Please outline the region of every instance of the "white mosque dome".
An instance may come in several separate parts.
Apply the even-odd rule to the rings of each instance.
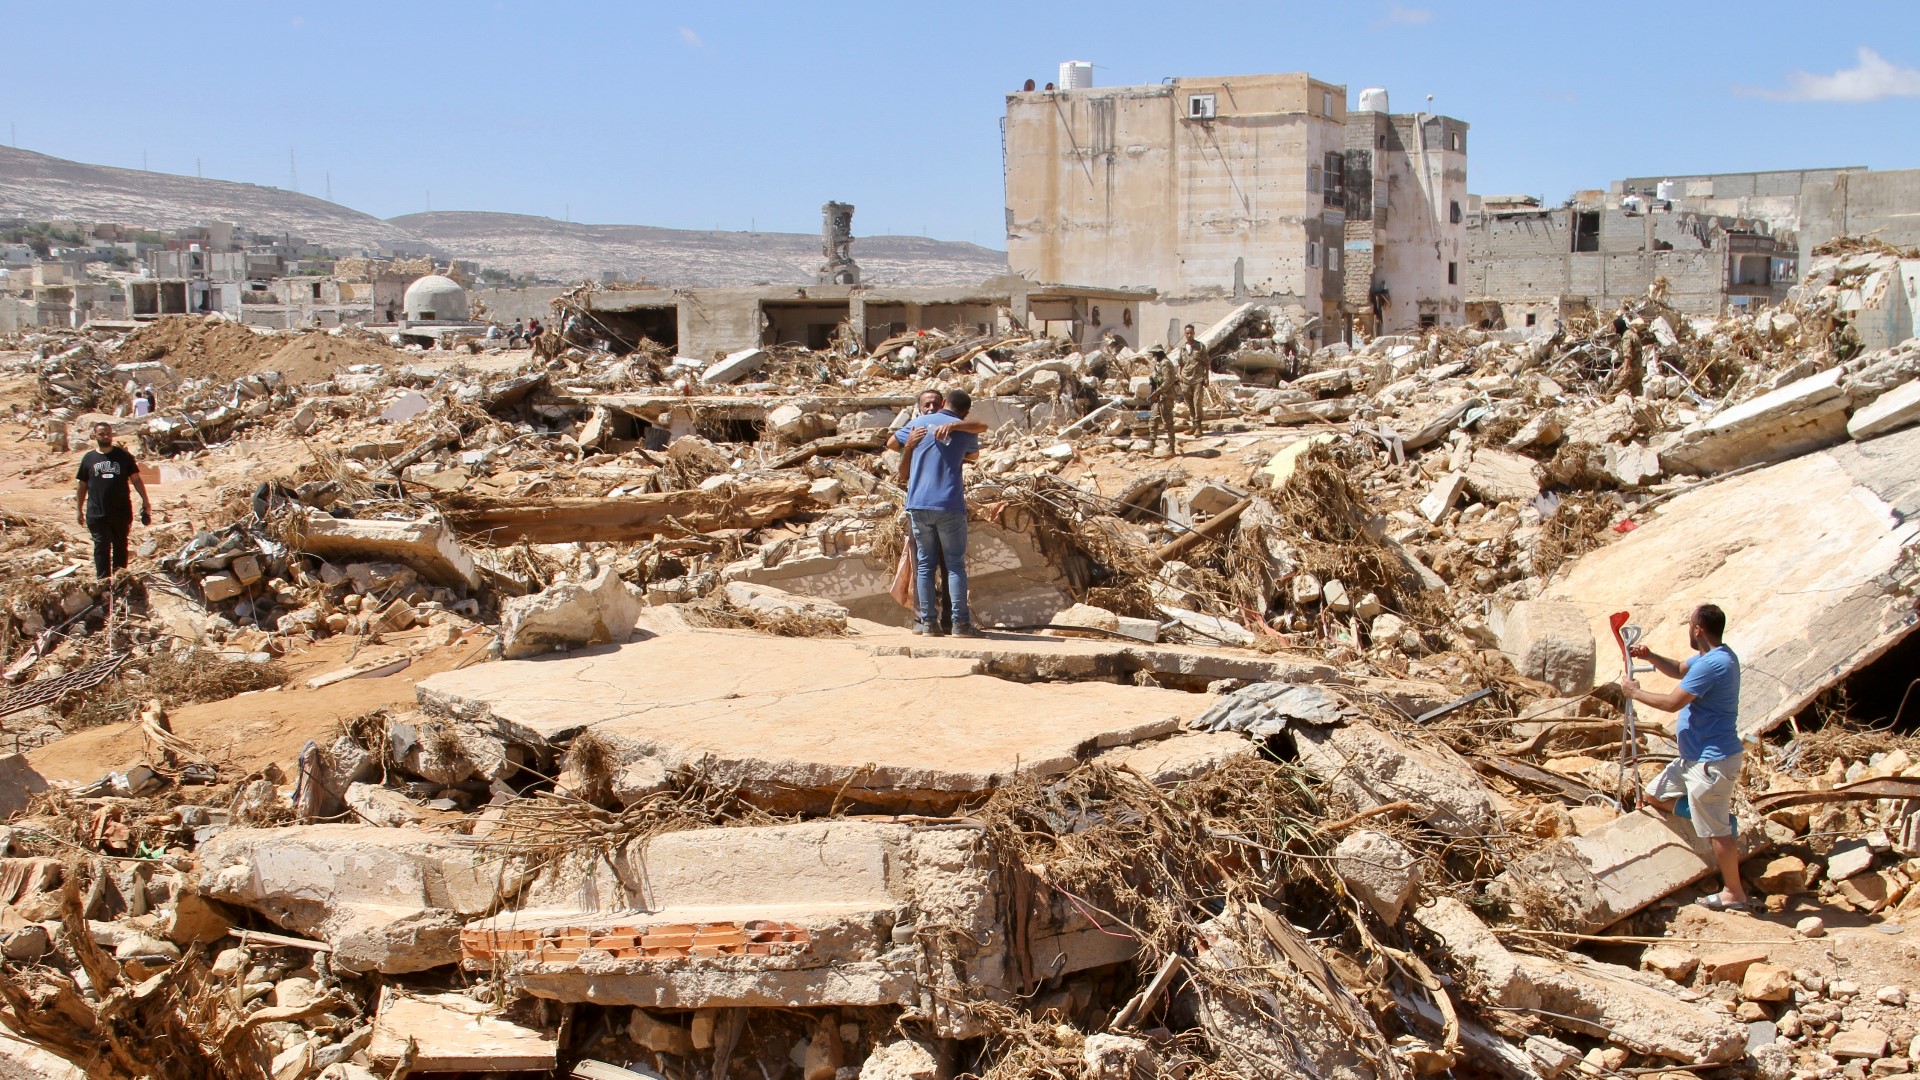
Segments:
[[[469,318],[469,306],[466,291],[459,283],[448,277],[436,274],[424,276],[411,283],[404,292],[403,305],[405,318],[409,321],[463,322]]]

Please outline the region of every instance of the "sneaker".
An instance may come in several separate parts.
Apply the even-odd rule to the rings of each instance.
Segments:
[[[938,627],[922,622],[916,622],[912,628],[913,634],[920,636],[939,636],[940,632]]]
[[[984,634],[970,623],[955,624],[952,632],[952,636],[964,638],[984,638]]]

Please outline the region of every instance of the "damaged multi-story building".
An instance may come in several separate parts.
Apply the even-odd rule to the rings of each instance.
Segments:
[[[1151,339],[1178,340],[1181,323],[1209,324],[1241,304],[1256,302],[1290,313],[1305,343],[1461,323],[1464,309],[1464,205],[1467,181],[1467,123],[1430,113],[1390,114],[1386,90],[1364,90],[1358,111],[1346,109],[1346,87],[1297,74],[1172,79],[1159,85],[1101,88],[1078,85],[1008,95],[1004,137],[1009,263],[1015,272],[1041,280],[1155,288],[1161,294],[1143,310]]]

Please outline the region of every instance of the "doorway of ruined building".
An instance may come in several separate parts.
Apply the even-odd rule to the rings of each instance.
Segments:
[[[762,309],[765,325],[762,341],[763,346],[798,345],[817,351],[831,348],[836,327],[850,318],[851,304],[845,300],[763,303]]]
[[[645,341],[670,351],[677,351],[679,347],[679,310],[673,304],[632,308],[618,311],[591,311],[582,318],[583,331],[588,337],[606,340],[615,352],[623,354],[638,350]]]

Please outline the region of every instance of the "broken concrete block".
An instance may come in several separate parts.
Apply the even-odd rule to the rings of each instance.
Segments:
[[[1712,872],[1711,852],[1705,841],[1698,840],[1687,822],[1664,816],[1630,812],[1587,834],[1559,839],[1516,861],[1489,886],[1489,892],[1512,900],[1525,890],[1547,889],[1562,909],[1558,914],[1561,927],[1578,932],[1594,933],[1656,902]]]
[[[1623,487],[1637,487],[1664,475],[1658,452],[1640,443],[1623,444],[1608,444],[1604,449],[1601,469]]]
[[[217,572],[206,576],[201,579],[202,594],[208,603],[218,603],[239,596],[244,592],[244,588],[233,574],[225,572]]]
[[[1388,925],[1396,924],[1405,905],[1412,897],[1421,881],[1421,861],[1410,849],[1387,834],[1372,830],[1358,830],[1345,837],[1334,849],[1332,865],[1335,872],[1353,895],[1367,905]]]
[[[1855,412],[1847,423],[1847,434],[1856,441],[1865,441],[1920,421],[1920,380],[1913,380],[1887,392]]]
[[[844,482],[832,477],[823,477],[813,481],[809,487],[808,496],[812,501],[824,506],[835,506],[845,498]]]
[[[771,356],[765,349],[749,348],[734,352],[706,368],[699,376],[701,382],[711,385],[717,385],[735,382],[763,366]]]
[[[1748,967],[1741,979],[1740,997],[1746,1001],[1771,1002],[1787,1001],[1791,996],[1796,984],[1789,969],[1765,963],[1755,963]]]
[[[1842,881],[1864,872],[1873,866],[1876,854],[1864,840],[1846,840],[1835,844],[1827,856],[1826,877],[1833,881]]]
[[[757,625],[771,631],[809,635],[844,632],[850,615],[845,607],[830,600],[797,595],[769,585],[737,580],[729,582],[722,588],[727,601],[736,610],[751,617]]]
[[[1707,983],[1720,982],[1740,983],[1749,967],[1765,960],[1768,954],[1763,947],[1747,945],[1720,949],[1702,956],[1701,965],[1702,979]]]
[[[1050,636],[1078,636],[1102,638],[1108,636],[1103,631],[1118,631],[1118,616],[1106,609],[1080,603],[1076,603],[1070,607],[1055,614],[1048,620],[1052,628],[1041,633]],[[1076,628],[1083,628],[1092,633],[1085,633]]]
[[[1661,464],[1667,471],[1710,474],[1759,463],[1784,460],[1846,439],[1849,398],[1838,382],[1843,373],[1838,366],[1743,402],[1687,429],[1660,451]]]
[[[1522,675],[1548,683],[1563,694],[1580,695],[1594,688],[1596,670],[1596,644],[1584,610],[1571,602],[1531,600],[1516,602],[1504,612],[1497,612],[1492,626],[1501,650]]]
[[[360,820],[372,825],[394,828],[417,824],[426,816],[418,805],[401,793],[375,784],[355,783],[348,786],[343,796],[345,803]]]
[[[1539,496],[1538,465],[1533,459],[1513,452],[1482,447],[1475,451],[1463,474],[1466,489],[1483,502],[1494,504],[1505,502],[1528,503]]]
[[[345,519],[314,515],[303,524],[302,551],[336,562],[391,562],[404,564],[436,584],[473,589],[480,584],[480,573],[472,558],[445,527],[433,521],[393,521],[377,519]]]
[[[1210,516],[1217,515],[1239,503],[1243,496],[1228,487],[1215,483],[1205,483],[1198,487],[1189,497],[1189,506],[1193,512]]]
[[[1418,746],[1368,723],[1352,723],[1337,727],[1290,726],[1302,764],[1315,775],[1329,780],[1337,791],[1363,809],[1403,800],[1415,804],[1415,817],[1441,833],[1452,836],[1479,836],[1501,825],[1490,794],[1470,765],[1445,745]]]
[[[1501,944],[1490,928],[1459,899],[1443,895],[1414,909],[1413,917],[1420,926],[1436,938],[1443,951],[1467,980],[1469,988],[1476,1000],[1506,1008],[1524,1008],[1531,999],[1532,990],[1513,953]]]
[[[33,796],[47,790],[47,783],[22,753],[11,753],[0,757],[0,821],[10,818],[26,809]],[[0,850],[0,856],[4,856],[4,850]]]
[[[1891,1036],[1883,1029],[1863,1025],[1851,1027],[1835,1034],[1828,1044],[1828,1054],[1837,1059],[1864,1059],[1875,1060],[1887,1056]]]
[[[572,647],[608,643],[624,643],[630,639],[641,610],[640,594],[608,568],[586,582],[563,582],[534,595],[507,598],[501,605],[503,655],[509,659],[539,655],[560,646]]]
[[[928,1046],[914,1039],[900,1039],[880,1046],[870,1054],[860,1069],[859,1080],[939,1080],[943,1073],[938,1058]],[[77,1069],[75,1080],[79,1080]]]
[[[1675,982],[1684,984],[1699,967],[1699,958],[1682,947],[1669,945],[1652,945],[1642,952],[1640,967]]]
[[[1444,518],[1458,500],[1466,485],[1466,477],[1464,473],[1452,472],[1442,477],[1419,503],[1420,513],[1430,522],[1438,523]]]
[[[1145,1039],[1115,1034],[1099,1033],[1087,1036],[1083,1049],[1082,1060],[1085,1080],[1138,1080],[1159,1075],[1157,1057]]]
[[[1344,583],[1336,579],[1326,583],[1322,590],[1322,600],[1330,611],[1345,612],[1351,609],[1352,603]]]
[[[265,575],[259,557],[251,555],[245,555],[233,560],[229,567],[229,571],[243,585],[253,585]]]
[[[213,899],[258,911],[290,933],[321,938],[335,946],[334,962],[346,971],[397,973],[425,970],[458,962],[460,923],[497,909],[503,896],[516,892],[524,881],[523,873],[510,865],[486,863],[452,837],[410,829],[325,824],[271,829],[228,829],[202,843],[198,851],[200,889]]]
[[[637,1044],[652,1051],[671,1054],[682,1057],[690,1057],[695,1049],[691,1033],[685,1027],[658,1019],[645,1010],[636,1008],[632,1012],[628,1027],[629,1037]]]
[[[1761,892],[1773,894],[1794,894],[1807,891],[1809,877],[1809,868],[1803,860],[1796,856],[1787,855],[1769,860],[1754,876],[1754,883]]]
[[[1682,1001],[1667,990],[1641,983],[1632,970],[1595,961],[1563,963],[1532,955],[1516,954],[1516,963],[1535,993],[1535,1007],[1551,1015],[1553,1026],[1608,1041],[1632,1051],[1692,1063],[1718,1063],[1738,1060],[1745,1055],[1746,1027],[1722,1012]]]
[[[500,1072],[532,1072],[552,1070],[556,1064],[557,1038],[497,1016],[495,1007],[457,993],[421,995],[404,994],[389,986],[383,988],[368,1054],[373,1063],[391,1071],[405,1059],[414,1071],[427,1073]]]

